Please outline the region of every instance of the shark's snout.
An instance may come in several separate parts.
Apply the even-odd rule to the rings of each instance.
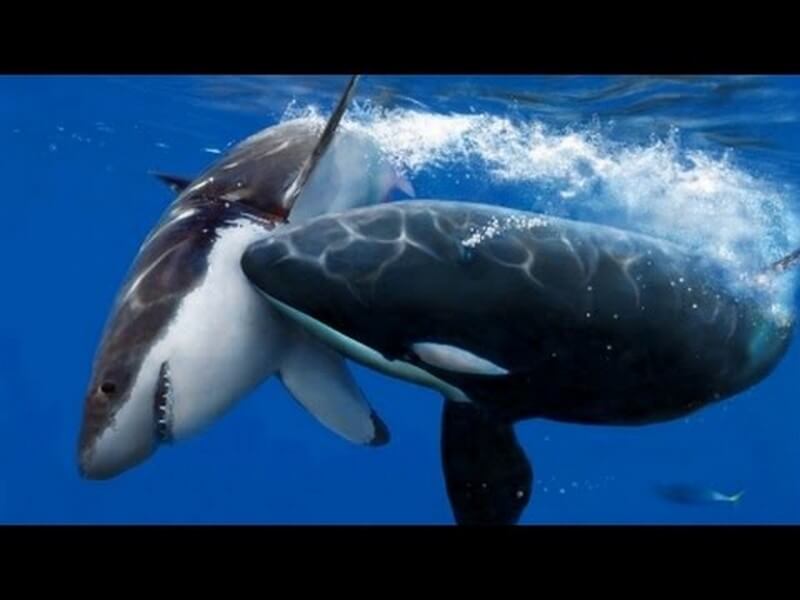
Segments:
[[[84,420],[78,444],[78,472],[85,479],[100,480],[112,478],[128,470],[146,460],[157,449],[157,440],[154,430],[154,417],[153,404],[135,398],[126,402],[114,413],[99,391],[90,394],[86,401],[84,412]]]
[[[80,446],[79,450],[78,465],[79,474],[85,479],[96,480],[103,480],[112,478],[138,465],[152,455],[156,448],[152,436],[135,435],[135,432],[109,429],[95,442]]]
[[[111,478],[120,472],[119,470],[110,468],[101,461],[96,460],[92,446],[82,446],[79,450],[78,469],[80,476],[85,479],[92,480],[102,480]]]

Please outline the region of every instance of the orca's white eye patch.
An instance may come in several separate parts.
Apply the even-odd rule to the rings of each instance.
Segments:
[[[508,370],[490,361],[461,348],[452,345],[427,342],[419,342],[412,345],[412,350],[421,360],[430,365],[439,368],[460,373],[493,376],[508,375]]]

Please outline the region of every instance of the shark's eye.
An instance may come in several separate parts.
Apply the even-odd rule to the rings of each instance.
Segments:
[[[109,395],[113,394],[116,390],[116,386],[113,382],[108,381],[101,383],[100,389],[103,393]]]

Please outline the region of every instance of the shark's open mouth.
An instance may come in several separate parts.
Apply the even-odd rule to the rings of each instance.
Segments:
[[[159,373],[158,382],[154,396],[154,418],[155,434],[159,443],[169,443],[172,439],[172,417],[173,395],[170,377],[169,364],[165,361],[161,366]]]

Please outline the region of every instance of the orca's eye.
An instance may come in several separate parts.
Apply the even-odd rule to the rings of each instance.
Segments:
[[[100,389],[104,394],[109,395],[113,394],[116,390],[116,385],[110,381],[106,381],[101,384]]]

